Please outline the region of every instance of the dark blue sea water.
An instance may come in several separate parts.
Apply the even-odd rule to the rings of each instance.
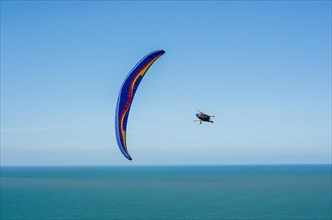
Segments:
[[[1,219],[41,219],[45,220],[50,219],[166,219],[308,219],[331,219],[331,165],[266,165],[254,166],[150,166],[106,167],[1,167]]]

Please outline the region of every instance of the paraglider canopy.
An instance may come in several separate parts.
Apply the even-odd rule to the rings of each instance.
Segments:
[[[122,85],[119,93],[115,115],[115,124],[116,138],[119,148],[124,156],[129,160],[133,160],[132,159],[128,152],[126,141],[126,131],[128,118],[130,109],[137,89],[139,85],[145,74],[152,64],[161,56],[166,52],[163,50],[158,50],[153,52],[152,52],[147,55],[141,60],[137,64],[129,73],[124,81]]]

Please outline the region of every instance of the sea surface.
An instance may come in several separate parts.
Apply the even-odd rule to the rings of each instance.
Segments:
[[[100,167],[96,166],[66,167],[1,167],[1,220],[13,219],[17,220],[34,219],[42,220],[53,219],[94,219],[212,219],[313,219],[318,220],[331,219],[331,165],[240,165],[236,166],[120,166]]]

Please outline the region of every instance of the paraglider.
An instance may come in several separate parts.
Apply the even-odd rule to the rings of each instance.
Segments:
[[[119,148],[124,156],[129,160],[133,160],[132,159],[128,152],[126,140],[126,131],[128,118],[130,109],[137,89],[146,72],[155,61],[166,52],[163,50],[157,50],[147,55],[141,60],[137,64],[129,73],[123,83],[120,90],[118,98],[117,103],[115,118],[115,124],[116,138]]]
[[[198,111],[199,113],[200,114],[196,113],[196,117],[200,120],[194,120],[194,122],[200,121],[199,122],[201,125],[202,123],[203,122],[207,122],[214,123],[212,120],[213,117],[214,117],[216,116],[212,116],[206,114],[200,111]]]

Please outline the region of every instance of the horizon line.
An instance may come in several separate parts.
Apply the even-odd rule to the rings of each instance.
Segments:
[[[211,163],[181,164],[148,164],[150,163],[144,164],[10,164],[4,165],[0,164],[0,167],[53,167],[138,167],[147,166],[151,167],[180,166],[178,167],[193,166],[286,166],[295,165],[293,166],[310,165],[331,165],[332,167],[332,162],[328,163],[229,163],[225,164],[219,163]]]

